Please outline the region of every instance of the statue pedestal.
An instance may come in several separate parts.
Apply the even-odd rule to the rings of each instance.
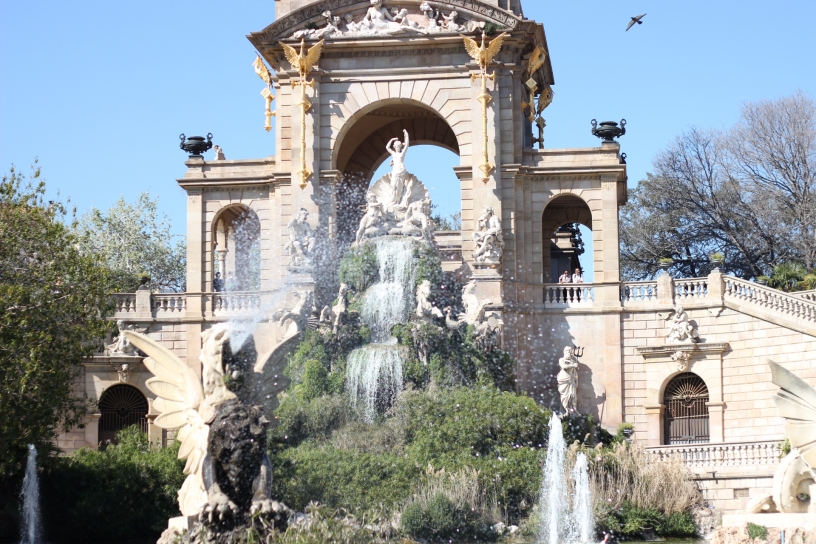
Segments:
[[[498,262],[473,263],[473,271],[471,277],[477,284],[475,295],[480,299],[487,299],[495,301],[502,300],[501,285],[502,276],[501,275],[501,264]]]
[[[816,529],[816,514],[804,513],[741,513],[739,514],[729,514],[723,515],[722,522],[722,527],[726,528],[733,527],[745,527],[748,522],[764,526],[768,528],[785,529],[801,528],[807,530]]]

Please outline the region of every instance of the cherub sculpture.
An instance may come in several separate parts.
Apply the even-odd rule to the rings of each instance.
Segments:
[[[700,341],[700,337],[698,331],[690,321],[687,313],[683,308],[681,304],[677,303],[674,308],[674,313],[672,320],[666,339],[667,344],[690,343],[695,343]]]
[[[234,353],[229,344],[230,334],[226,324],[218,324],[202,333],[203,344],[200,359],[202,366],[201,378],[196,370],[182,361],[160,344],[144,335],[131,331],[123,331],[129,342],[147,354],[144,364],[154,376],[145,384],[157,397],[152,406],[159,412],[154,424],[163,429],[177,429],[176,438],[181,444],[178,455],[180,459],[188,459],[183,472],[188,476],[179,491],[179,506],[183,516],[200,515],[205,522],[229,526],[241,524],[253,513],[271,511],[271,466],[262,447],[267,427],[277,423],[272,414],[278,405],[277,394],[283,391],[291,381],[281,373],[287,360],[274,350],[257,358],[252,339],[245,341],[244,347]]]
[[[433,318],[442,318],[443,314],[439,309],[432,304],[430,300],[431,294],[431,282],[428,280],[423,280],[417,288],[416,297],[417,305],[415,314],[418,319],[429,323],[433,322]]]
[[[290,257],[290,266],[299,266],[311,263],[316,242],[316,238],[308,221],[308,212],[305,208],[301,208],[296,216],[291,219],[287,226],[289,233],[289,242],[285,248]]]

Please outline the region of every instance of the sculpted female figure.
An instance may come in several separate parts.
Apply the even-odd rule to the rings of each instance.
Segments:
[[[386,8],[382,7],[382,0],[371,0],[371,6],[368,10],[366,15],[363,20],[364,23],[368,23],[373,29],[385,29],[389,27],[389,22],[393,22],[393,18]]]
[[[392,198],[391,203],[398,206],[401,204],[405,190],[405,180],[407,171],[404,164],[404,160],[409,146],[409,138],[407,130],[403,130],[405,140],[402,142],[397,138],[393,138],[386,144],[386,149],[392,157],[391,162],[392,168],[390,185],[392,193]]]
[[[577,407],[577,388],[578,378],[577,374],[578,362],[577,358],[574,356],[572,347],[568,346],[564,348],[564,356],[558,360],[561,369],[557,376],[558,389],[561,399],[561,404],[566,412],[576,411]]]

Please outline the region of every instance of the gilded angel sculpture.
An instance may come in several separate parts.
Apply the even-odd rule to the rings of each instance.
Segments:
[[[184,516],[202,515],[202,519],[216,520],[222,523],[239,523],[246,515],[270,510],[271,468],[264,449],[267,426],[276,424],[273,412],[278,405],[277,395],[289,385],[290,380],[282,374],[286,361],[278,349],[258,357],[251,335],[234,353],[230,344],[230,331],[225,324],[218,324],[202,333],[201,375],[158,343],[144,335],[131,331],[124,331],[130,343],[148,355],[143,363],[154,376],[145,385],[158,397],[152,406],[161,414],[153,422],[162,429],[177,429],[176,438],[181,444],[178,455],[180,459],[188,459],[183,472],[187,477],[179,492],[179,507]]]

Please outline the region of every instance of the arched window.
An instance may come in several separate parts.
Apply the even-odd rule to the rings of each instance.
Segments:
[[[99,440],[103,449],[107,443],[116,443],[116,433],[121,430],[132,425],[138,425],[143,432],[147,433],[147,420],[148,404],[144,395],[137,388],[127,385],[119,384],[111,387],[104,391],[99,402],[101,417],[99,424]]]
[[[709,418],[708,407],[709,395],[707,387],[704,381],[694,373],[686,372],[676,376],[667,384],[664,395],[665,415],[665,424],[664,431],[665,443],[670,445],[681,444],[703,443],[709,441]]]

